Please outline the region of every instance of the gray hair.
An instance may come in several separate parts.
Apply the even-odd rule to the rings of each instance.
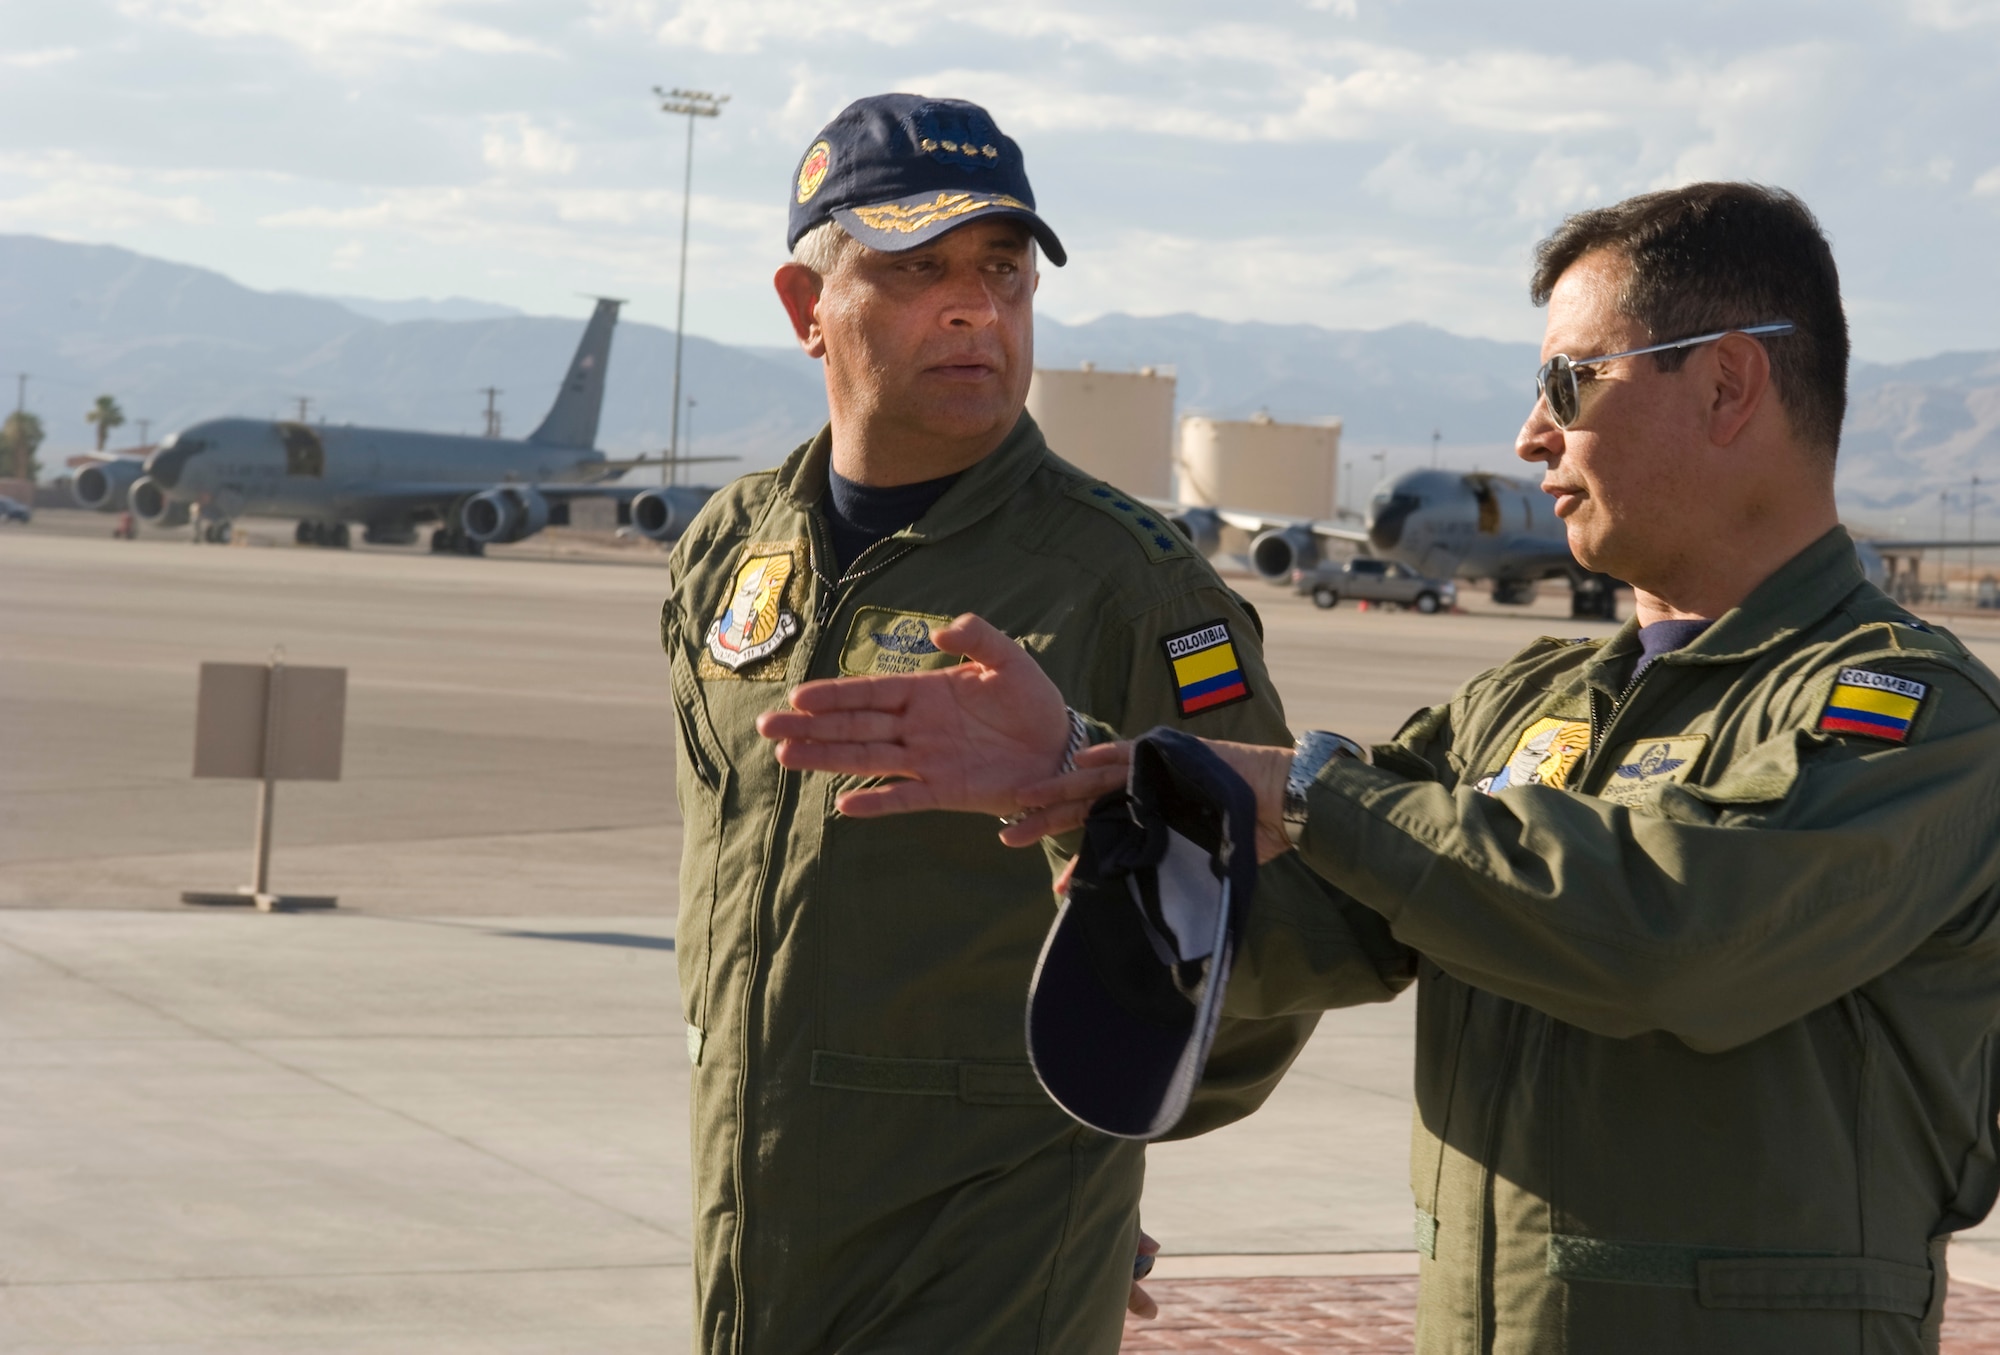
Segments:
[[[835,219],[829,218],[805,232],[792,251],[792,261],[809,269],[823,278],[831,275],[854,249],[860,248],[860,244]],[[1028,240],[1029,252],[1028,272],[1038,271],[1038,244],[1031,233]]]
[[[793,249],[792,260],[824,278],[832,274],[858,243],[836,220],[829,218],[805,232]]]

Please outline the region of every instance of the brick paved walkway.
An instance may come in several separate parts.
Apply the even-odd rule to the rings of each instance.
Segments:
[[[1123,1352],[1171,1352],[1178,1355],[1408,1355],[1413,1349],[1416,1278],[1405,1276],[1378,1277],[1175,1280],[1148,1283],[1148,1290],[1160,1305],[1162,1316],[1150,1322],[1127,1321]],[[2000,1291],[1956,1282],[1950,1288],[1943,1334],[1943,1355],[2000,1355]]]

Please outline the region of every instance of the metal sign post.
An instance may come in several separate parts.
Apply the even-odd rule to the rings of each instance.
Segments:
[[[260,783],[250,884],[229,892],[186,891],[181,902],[202,905],[253,905],[264,912],[335,908],[335,896],[277,895],[268,886],[276,784],[279,780],[340,780],[344,732],[346,669],[287,667],[279,650],[266,665],[203,663],[198,698],[194,776],[257,779]]]

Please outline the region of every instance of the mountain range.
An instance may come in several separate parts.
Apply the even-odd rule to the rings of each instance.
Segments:
[[[118,249],[25,235],[0,235],[0,372],[31,372],[28,407],[41,413],[51,437],[42,459],[51,468],[92,438],[82,415],[99,393],[111,393],[156,436],[212,415],[295,416],[302,396],[312,419],[473,433],[483,426],[484,387],[498,387],[504,432],[519,437],[538,423],[572,352],[584,317],[535,317],[476,299],[389,301],[251,290],[217,273]],[[1074,325],[1037,317],[1038,365],[1173,369],[1180,411],[1240,418],[1262,410],[1281,420],[1343,419],[1345,460],[1385,454],[1390,471],[1430,455],[1433,432],[1442,439],[1444,463],[1504,467],[1539,357],[1533,345],[1467,337],[1418,323],[1371,331],[1219,321],[1187,313],[1148,317],[1115,314]],[[1844,508],[1892,531],[1935,531],[1940,492],[1954,494],[1948,528],[1961,529],[1972,475],[2000,474],[2000,351],[1944,354],[1900,364],[1854,364],[1839,484]],[[791,349],[731,346],[688,335],[682,388],[695,404],[684,415],[692,454],[738,457],[742,470],[772,464],[823,422],[826,404],[817,365]],[[669,440],[673,332],[627,317],[618,329],[599,441],[613,455],[656,452]]]

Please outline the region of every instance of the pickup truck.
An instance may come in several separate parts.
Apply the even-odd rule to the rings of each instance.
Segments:
[[[1456,585],[1451,581],[1426,578],[1400,564],[1366,557],[1357,557],[1344,562],[1321,561],[1309,568],[1294,569],[1292,579],[1296,592],[1310,595],[1317,607],[1333,608],[1343,599],[1398,604],[1428,615],[1451,608],[1456,602]]]

